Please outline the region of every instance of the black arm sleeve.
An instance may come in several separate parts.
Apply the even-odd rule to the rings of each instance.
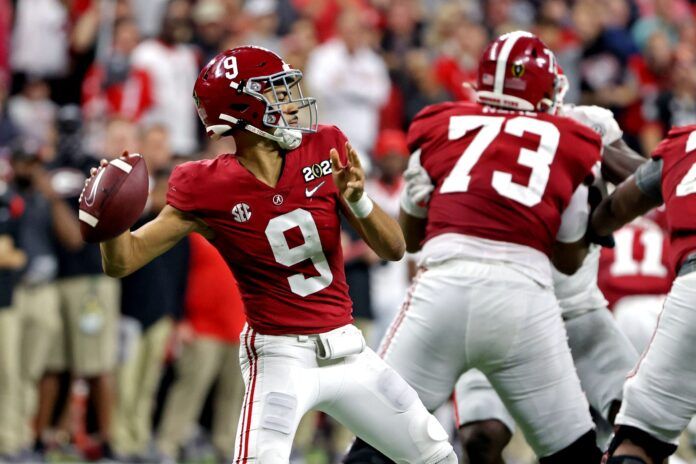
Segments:
[[[661,189],[661,184],[663,165],[663,160],[659,159],[654,159],[646,163],[645,163],[638,168],[635,173],[635,180],[638,187],[644,194],[658,201],[664,202]]]

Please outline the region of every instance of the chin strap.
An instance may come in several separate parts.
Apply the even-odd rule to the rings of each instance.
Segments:
[[[217,139],[236,126],[260,136],[276,142],[282,149],[291,150],[298,148],[302,140],[302,131],[295,129],[276,128],[273,134],[262,130],[252,125],[247,124],[232,116],[225,114],[220,114],[219,119],[232,123],[229,125],[223,124],[205,127],[208,133],[212,134],[213,139]]]

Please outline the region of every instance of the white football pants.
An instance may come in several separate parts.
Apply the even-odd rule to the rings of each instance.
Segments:
[[[565,321],[568,341],[582,387],[590,404],[606,420],[613,401],[623,399],[622,391],[625,378],[638,361],[638,353],[624,334],[621,332],[611,314],[606,308],[599,308]],[[490,384],[482,373],[476,370],[471,370],[464,374],[457,382],[455,393],[458,421],[460,426],[472,422],[493,419],[499,420],[507,426],[510,431],[514,431],[514,421]]]
[[[624,400],[616,421],[617,424],[633,426],[650,433],[655,437],[666,442],[676,443],[679,436],[696,412],[696,344],[693,337],[696,332],[696,271],[676,278],[659,317],[656,330],[637,367],[627,380],[624,387]]]
[[[501,263],[488,263],[458,260],[451,260],[425,270],[414,281],[401,311],[397,316],[384,339],[380,351],[384,358],[416,391],[427,408],[432,411],[449,398],[459,376],[470,368],[477,368],[485,374],[539,456],[548,456],[568,446],[593,428],[588,404],[575,371],[557,301],[551,288],[545,288],[521,273]]]
[[[657,321],[664,304],[667,295],[637,295],[622,298],[616,304],[614,308],[614,315],[619,327],[626,335],[639,353],[642,353],[648,345],[657,325]]]
[[[399,464],[435,464],[441,462],[457,462],[443,426],[424,408],[415,391],[368,347],[360,353],[335,360],[318,360],[317,355],[316,335],[273,336],[261,334],[246,326],[241,336],[240,359],[246,390],[235,447],[235,463],[288,464],[293,440],[300,418],[311,409],[323,411],[344,425],[359,437]],[[358,331],[354,326],[350,325],[331,332]]]

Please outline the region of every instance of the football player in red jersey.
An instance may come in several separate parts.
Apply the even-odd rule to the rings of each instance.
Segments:
[[[634,366],[640,355],[607,309],[607,302],[598,285],[598,273],[601,246],[592,244],[580,268],[570,276],[552,269],[554,292],[558,301],[568,338],[568,342],[582,388],[593,410],[598,432],[598,443],[607,443],[615,416],[620,406],[625,376]],[[502,452],[512,438],[516,423],[486,378],[479,370],[471,369],[457,381],[454,398],[461,442],[471,461],[482,464],[495,464],[503,462]],[[622,133],[610,110],[594,106],[577,106],[564,104],[559,107],[558,114],[575,120],[601,134],[603,148],[601,169],[602,175],[595,180],[595,187],[604,189],[605,177],[624,180],[647,160],[625,146],[621,139]]]
[[[657,320],[675,277],[669,262],[669,236],[667,228],[667,219],[664,208],[658,208],[643,216],[639,217],[613,234],[616,244],[613,249],[603,248],[601,254],[598,279],[599,286],[606,297],[621,330],[630,340],[639,353],[646,348],[657,324]]]
[[[591,227],[597,235],[606,235],[616,230],[633,219],[664,202],[670,239],[670,264],[677,276],[668,295],[655,332],[638,365],[627,379],[624,388],[624,400],[616,420],[618,427],[609,450],[609,463],[660,464],[676,450],[677,438],[696,412],[696,369],[694,365],[696,346],[693,342],[693,334],[696,329],[696,125],[673,128],[652,154],[652,160],[642,166],[597,207],[591,219]]]
[[[202,69],[194,88],[194,99],[209,136],[234,136],[237,151],[214,159],[186,163],[176,168],[170,179],[167,205],[156,219],[141,228],[101,244],[105,272],[118,278],[134,271],[191,232],[198,232],[210,239],[233,270],[245,305],[248,324],[241,337],[241,365],[247,386],[235,449],[235,463],[288,464],[294,434],[301,416],[310,409],[323,410],[398,463],[456,463],[456,456],[441,425],[429,414],[412,389],[368,347],[352,320],[340,242],[339,215],[342,211],[372,249],[383,259],[399,260],[404,252],[404,239],[398,224],[363,192],[364,174],[357,155],[340,130],[332,126],[316,126],[316,100],[303,96],[298,83],[303,75],[269,50],[246,45],[219,54]]]
[[[586,257],[585,233],[589,212],[586,182],[600,159],[601,141],[595,131],[572,120],[551,114],[557,104],[559,79],[554,55],[535,35],[519,31],[501,36],[486,47],[479,67],[477,103],[445,103],[427,107],[416,116],[409,130],[410,160],[401,218],[409,251],[421,250],[421,271],[412,286],[401,311],[383,341],[380,351],[386,361],[416,390],[428,409],[433,410],[448,399],[460,374],[475,367],[486,375],[543,463],[598,463],[601,459],[587,402],[574,368],[558,303],[553,292],[551,262],[561,271],[572,274]],[[344,462],[363,462],[370,449],[358,440]],[[425,176],[435,186],[431,193],[417,179]],[[430,193],[428,205],[419,202]]]

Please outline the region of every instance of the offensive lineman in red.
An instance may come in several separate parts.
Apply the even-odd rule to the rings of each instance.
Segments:
[[[636,217],[661,204],[665,204],[670,242],[670,263],[677,276],[668,295],[655,332],[638,365],[629,376],[624,386],[624,400],[616,420],[618,427],[609,450],[609,464],[660,464],[675,451],[678,437],[696,412],[696,370],[694,366],[696,346],[693,342],[693,335],[696,330],[696,124],[672,129],[665,140],[654,151],[650,162],[644,164],[609,197],[599,205],[592,217],[591,226],[597,235],[608,235]]]
[[[325,411],[398,463],[453,464],[458,462],[444,430],[418,399],[416,393],[366,345],[361,333],[353,326],[340,242],[339,213],[344,213],[366,242],[382,259],[399,260],[404,252],[404,238],[398,225],[363,193],[364,175],[358,157],[340,130],[332,126],[316,126],[316,100],[303,96],[298,83],[303,75],[267,49],[247,46],[217,54],[202,70],[194,87],[194,100],[209,136],[235,136],[236,154],[223,154],[212,160],[185,163],[174,170],[169,183],[168,205],[156,219],[134,232],[128,232],[101,245],[104,267],[108,275],[121,277],[134,271],[193,231],[208,237],[226,260],[236,277],[245,305],[248,324],[242,335],[241,365],[247,386],[235,450],[236,463],[287,464],[298,422],[309,408]]]
[[[599,463],[600,457],[588,404],[575,371],[558,303],[553,292],[551,261],[559,271],[570,274],[579,268],[587,252],[585,235],[589,211],[586,181],[592,178],[592,169],[600,160],[601,139],[594,131],[570,119],[550,114],[558,103],[559,77],[554,55],[535,35],[521,31],[503,35],[489,44],[480,61],[476,104],[463,102],[437,104],[424,109],[416,116],[409,130],[409,143],[412,154],[406,174],[407,184],[402,201],[401,221],[409,251],[421,250],[421,269],[400,312],[379,348],[385,360],[416,390],[427,408],[433,411],[448,399],[459,376],[473,367],[484,373],[520,427],[542,464]],[[375,453],[358,440],[344,463],[372,462]]]

